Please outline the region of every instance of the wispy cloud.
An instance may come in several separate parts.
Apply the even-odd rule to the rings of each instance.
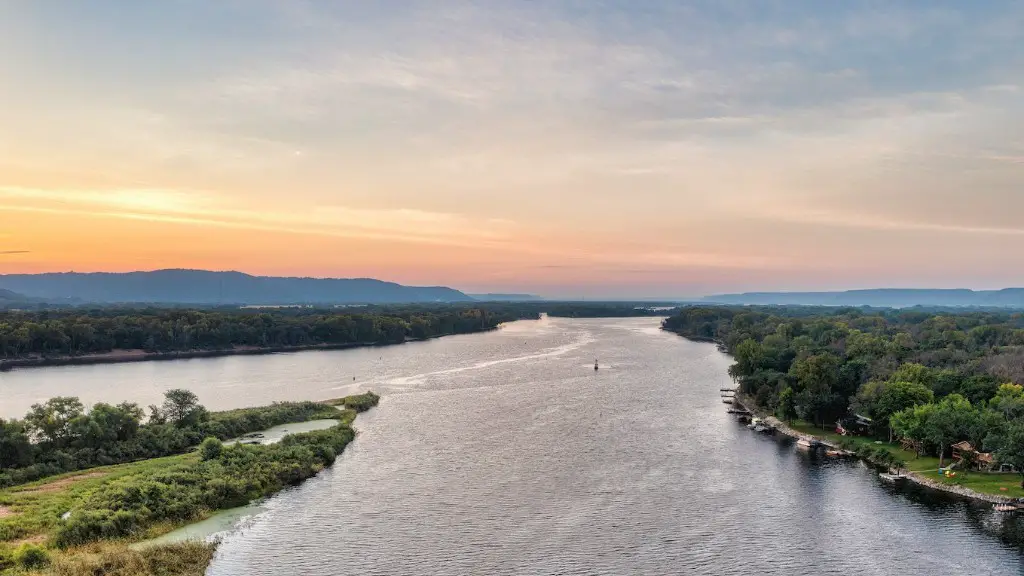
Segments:
[[[515,224],[503,219],[471,220],[459,214],[430,212],[411,209],[359,209],[333,205],[309,206],[283,206],[274,212],[240,209],[231,205],[222,196],[206,193],[144,189],[80,190],[64,190],[0,187],[0,197],[10,201],[0,208],[5,210],[91,216],[260,231],[457,246],[500,246],[507,242]]]
[[[495,279],[511,269],[537,275],[660,274],[685,281],[686,271],[708,270],[702,284],[828,267],[837,254],[885,269],[912,256],[926,266],[926,244],[939,245],[950,268],[976,265],[974,254],[1000,243],[1013,248],[992,274],[1024,265],[1015,214],[1024,209],[1024,146],[1020,138],[1024,6],[1018,2],[878,4],[849,3],[612,1],[599,3],[444,0],[349,2],[254,0],[250,2],[145,4],[103,14],[73,6],[56,13],[25,2],[0,6],[0,31],[8,58],[0,62],[0,149],[0,199],[3,210],[54,216],[69,214],[220,230],[240,240],[269,232],[427,247],[435,253],[475,253],[463,267]]]

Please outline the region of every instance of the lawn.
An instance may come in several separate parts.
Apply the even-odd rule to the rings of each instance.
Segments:
[[[1024,491],[1021,487],[1021,476],[1014,473],[994,473],[972,472],[965,474],[959,471],[953,479],[938,474],[939,464],[938,458],[929,456],[918,457],[915,453],[905,450],[898,444],[884,442],[880,443],[872,439],[854,436],[843,436],[831,430],[822,430],[809,423],[801,421],[794,421],[788,426],[802,433],[815,436],[836,443],[842,440],[850,441],[857,447],[864,445],[881,446],[906,464],[906,469],[943,484],[961,486],[981,493],[1016,498],[1024,497]]]
[[[16,545],[22,542],[44,543],[60,520],[62,514],[73,509],[97,489],[110,481],[131,476],[146,476],[182,464],[190,464],[198,461],[199,455],[194,452],[186,454],[91,469],[46,478],[36,482],[6,489],[0,491],[0,546],[6,543]]]

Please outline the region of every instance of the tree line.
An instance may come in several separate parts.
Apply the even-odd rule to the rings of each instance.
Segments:
[[[61,310],[0,312],[0,357],[7,358],[46,355],[78,355],[102,353],[120,349],[153,352],[228,349],[235,347],[282,347],[324,344],[397,343],[407,340],[482,331],[522,317],[520,310],[447,306],[443,307],[392,308],[360,312],[306,309],[138,309],[104,308],[92,310]]]
[[[137,404],[125,402],[115,405],[100,402],[87,411],[77,397],[57,397],[33,406],[23,419],[0,420],[0,487],[16,485],[52,475],[95,467],[184,453],[207,437],[227,439],[286,423],[337,417],[337,410],[323,403],[311,402],[283,402],[264,407],[210,413],[200,404],[195,394],[185,389],[166,391],[164,403],[144,409]],[[374,397],[365,399],[368,403],[377,401]]]
[[[798,418],[825,427],[852,413],[871,418],[870,433],[880,438],[898,438],[918,453],[938,456],[941,462],[950,452],[951,444],[967,440],[981,452],[993,453],[999,463],[1012,465],[1024,475],[1024,344],[1024,314],[992,311],[980,312],[841,309],[797,307],[689,307],[664,321],[663,328],[697,340],[714,341],[735,358],[728,372],[756,402],[786,420]]]

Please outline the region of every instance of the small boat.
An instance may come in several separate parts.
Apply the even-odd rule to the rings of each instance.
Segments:
[[[1015,512],[1019,510],[1018,506],[1011,504],[1001,503],[1003,504],[995,504],[992,509],[997,512]]]
[[[600,370],[599,369],[598,361],[596,360],[595,359],[594,370],[596,371]]]
[[[898,483],[906,480],[906,476],[901,474],[885,473],[879,473],[879,478],[884,481],[890,483]]]
[[[809,450],[813,448],[812,443],[808,440],[804,438],[799,438],[796,443],[796,448],[804,450]]]

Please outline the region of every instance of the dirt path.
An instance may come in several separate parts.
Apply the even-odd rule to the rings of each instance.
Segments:
[[[46,484],[18,491],[19,494],[44,494],[59,491],[73,484],[83,480],[102,477],[108,474],[104,472],[90,472],[57,480]]]

